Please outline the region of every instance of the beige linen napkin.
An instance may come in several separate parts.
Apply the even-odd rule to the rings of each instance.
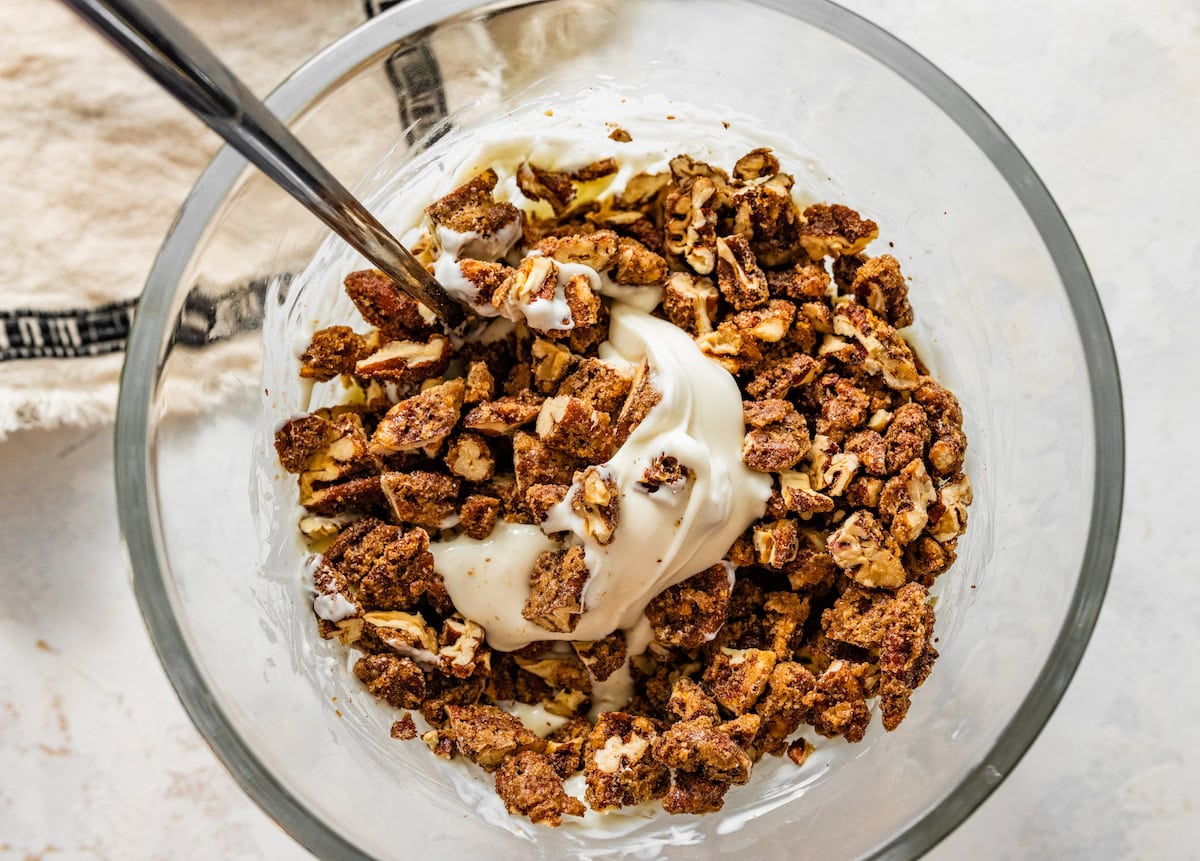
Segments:
[[[0,438],[17,429],[103,422],[112,417],[122,356],[119,338],[159,245],[191,184],[218,146],[218,139],[58,3],[45,0],[12,0],[0,31],[0,352]],[[304,59],[379,9],[375,0],[168,0],[167,5],[201,36],[260,96],[265,94]],[[50,313],[20,314],[24,308]]]

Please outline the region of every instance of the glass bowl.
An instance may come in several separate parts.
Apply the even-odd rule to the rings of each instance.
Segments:
[[[976,497],[956,567],[937,584],[939,661],[901,728],[885,737],[877,722],[861,745],[830,744],[805,769],[766,762],[748,786],[734,788],[719,815],[641,820],[627,833],[593,837],[568,828],[544,829],[495,814],[496,800],[484,780],[458,787],[422,745],[388,740],[386,715],[349,683],[343,656],[315,637],[298,571],[272,568],[273,548],[258,526],[275,477],[259,468],[269,411],[289,408],[263,383],[264,314],[327,237],[310,217],[226,149],[218,153],[189,196],[151,271],[129,341],[116,431],[116,472],[120,517],[139,602],[161,659],[191,718],[247,793],[302,844],[320,857],[591,857],[620,852],[688,858],[743,851],[757,857],[911,857],[933,846],[980,804],[1019,760],[1055,708],[1081,657],[1102,601],[1117,538],[1123,482],[1121,395],[1112,344],[1086,265],[1052,198],[1008,138],[966,94],[919,55],[868,22],[824,0],[565,0],[523,4],[412,0],[363,25],[314,57],[274,92],[268,103],[337,174],[369,193],[403,164],[435,164],[439,145],[520,104],[600,84],[757,117],[774,133],[813,154],[800,181],[813,199],[844,200],[878,221],[912,280],[918,342],[928,363],[962,397]]]

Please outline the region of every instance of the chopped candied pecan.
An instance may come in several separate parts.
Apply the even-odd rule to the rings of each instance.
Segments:
[[[889,324],[866,308],[854,302],[843,302],[833,312],[833,329],[835,334],[852,338],[864,349],[866,354],[861,365],[866,374],[880,374],[891,388],[899,390],[914,389],[918,384],[920,378],[911,349]]]
[[[422,450],[431,455],[438,450],[457,422],[461,411],[464,388],[463,380],[455,379],[429,388],[396,404],[380,420],[371,439],[370,447],[372,452],[379,455]]]
[[[651,410],[661,402],[662,394],[653,384],[648,364],[645,360],[635,371],[628,395],[618,415],[613,434],[613,445],[617,448],[623,445],[634,431],[649,414]]]
[[[817,356],[827,361],[836,361],[849,370],[854,371],[859,370],[866,360],[867,355],[864,347],[855,341],[849,341],[842,337],[830,334],[826,334],[822,339],[817,352]]]
[[[456,613],[444,620],[440,641],[440,646],[437,656],[437,665],[439,670],[446,675],[464,679],[473,675],[478,667],[490,668],[490,653],[484,642],[484,632],[481,626]]]
[[[804,387],[813,382],[822,369],[821,363],[810,356],[799,354],[793,354],[759,371],[756,375],[745,387],[746,392],[753,398],[764,399],[785,399],[793,389]]]
[[[849,742],[857,742],[862,740],[870,720],[870,716],[861,681],[866,665],[852,664],[839,660],[830,665],[817,679],[814,690],[805,695],[803,700],[809,710],[808,719],[817,733],[826,737],[841,735]]]
[[[832,640],[868,650],[878,649],[882,644],[886,629],[889,608],[895,599],[895,595],[891,592],[864,589],[853,584],[842,592],[831,606],[821,614],[822,635]]]
[[[289,472],[298,473],[304,470],[312,457],[324,448],[332,431],[332,424],[322,417],[310,414],[291,419],[282,425],[275,433],[274,444],[280,464]]]
[[[804,417],[799,414],[791,403],[777,398],[743,403],[745,420],[752,429],[745,434],[742,453],[743,461],[752,469],[763,472],[775,472],[788,469],[804,458],[810,447],[811,441]]]
[[[574,395],[587,402],[595,409],[613,415],[621,408],[630,392],[632,377],[628,372],[614,367],[598,359],[588,358],[582,360],[577,367],[561,384],[558,395]]]
[[[896,410],[884,436],[886,448],[886,474],[894,474],[913,460],[922,458],[931,436],[926,413],[918,404],[910,403],[901,406]]]
[[[628,131],[619,126],[614,126],[607,137],[617,142],[631,142],[632,138]]]
[[[708,779],[698,772],[678,771],[674,775],[674,781],[670,790],[662,800],[663,810],[670,814],[700,814],[717,812],[722,809],[725,795],[730,783]]]
[[[432,753],[439,758],[449,761],[454,757],[456,750],[454,738],[448,730],[434,729],[424,733],[421,737],[422,741],[427,745]]]
[[[670,771],[651,756],[651,747],[657,736],[655,724],[647,718],[616,711],[601,713],[589,736],[585,750],[586,801],[594,810],[603,811],[637,804],[664,796],[669,789]]]
[[[377,643],[401,656],[412,660],[424,669],[436,669],[438,642],[436,633],[426,622],[422,614],[397,611],[376,611],[363,614],[363,643]]]
[[[744,784],[749,780],[751,761],[749,755],[710,717],[698,717],[677,722],[658,736],[651,749],[656,760],[673,769],[697,772],[711,779],[737,784]]]
[[[494,706],[486,705],[473,705],[467,706],[449,705],[445,707],[450,731],[453,735],[459,752],[465,757],[488,771],[495,771],[508,755],[515,752],[531,750],[536,751],[545,746],[543,741],[524,726],[518,718]]]
[[[803,738],[799,738],[788,745],[786,752],[789,759],[797,766],[803,766],[813,751],[813,746]]]
[[[787,739],[799,728],[809,710],[803,699],[814,689],[816,681],[811,672],[800,663],[789,661],[777,661],[769,677],[766,692],[755,705],[755,712],[761,719],[760,728],[754,744],[764,754],[777,755],[783,752]]]
[[[920,536],[905,548],[904,564],[911,578],[927,586],[932,584],[935,578],[950,568],[956,558],[955,541],[940,542],[928,534]]]
[[[619,166],[614,158],[607,157],[587,164],[570,172],[570,177],[575,181],[581,183],[591,182],[609,176],[618,172]]]
[[[495,380],[486,363],[482,361],[471,361],[465,379],[465,384],[463,400],[465,404],[475,404],[491,400],[495,394]]]
[[[969,478],[960,472],[940,487],[936,494],[936,520],[931,516],[928,531],[935,540],[944,544],[954,540],[966,530],[968,513],[967,508],[973,501],[973,491]]]
[[[391,725],[390,732],[391,737],[398,740],[413,740],[418,736],[417,729],[410,714],[406,713]]]
[[[664,487],[672,490],[681,489],[694,472],[691,468],[679,463],[678,459],[670,455],[662,454],[657,456],[645,470],[642,477],[638,482],[638,486],[647,493],[652,494]]]
[[[566,453],[549,448],[539,438],[523,432],[519,432],[513,436],[513,460],[516,482],[516,491],[522,501],[531,487],[541,484],[556,485],[570,485],[574,475],[581,465],[580,461]]]
[[[582,272],[571,277],[563,287],[565,301],[570,312],[573,325],[567,340],[572,344],[573,348],[581,344],[581,339],[588,337],[589,330],[597,328],[601,320],[603,308],[600,298],[592,289],[588,277]]]
[[[764,628],[770,639],[770,645],[780,661],[790,660],[799,646],[803,635],[803,628],[811,610],[811,599],[807,596],[799,596],[792,592],[768,592],[764,604]]]
[[[479,404],[466,414],[462,423],[464,428],[493,436],[507,435],[517,428],[534,420],[540,411],[542,398],[531,393],[525,392],[519,395],[505,396],[492,401]]]
[[[833,333],[833,314],[829,305],[819,302],[803,302],[800,306],[801,315],[808,321],[814,332],[823,335]]]
[[[551,206],[556,216],[562,215],[575,199],[576,191],[571,178],[567,173],[544,170],[527,162],[520,165],[516,173],[516,181],[519,189],[529,200],[544,201]]]
[[[650,250],[636,240],[626,237],[621,237],[618,244],[614,281],[619,284],[640,286],[647,285],[659,285],[666,279],[668,272],[667,263],[660,255]]]
[[[602,546],[612,542],[619,522],[620,496],[618,487],[608,467],[590,466],[576,475],[573,491],[569,495],[571,509],[583,520],[586,533]]]
[[[435,571],[427,533],[422,528],[404,532],[397,526],[380,524],[376,521],[363,521],[369,528],[355,531],[338,551],[337,567],[346,577],[356,598],[364,607],[394,610],[410,608],[423,596],[432,591],[444,590]]]
[[[575,546],[562,550],[543,551],[539,556],[529,578],[530,592],[522,611],[522,617],[549,631],[556,632],[569,632],[574,630],[583,611],[582,594],[589,576],[582,547]]]
[[[894,327],[902,328],[913,323],[913,312],[907,298],[908,286],[901,272],[899,262],[891,255],[885,254],[878,257],[868,258],[856,269],[850,288],[857,302],[873,311]]]
[[[740,189],[733,194],[732,203],[736,209],[733,224],[734,232],[745,237],[758,260],[764,266],[780,266],[793,264],[807,256],[801,241],[801,218],[790,193],[795,180],[788,174],[777,173],[765,182]]]
[[[729,321],[720,323],[716,330],[703,334],[696,338],[696,344],[703,354],[719,364],[732,374],[737,374],[755,366],[761,359],[761,353],[755,339],[743,336]]]
[[[447,725],[448,718],[447,707],[473,705],[478,702],[486,686],[487,682],[484,674],[474,674],[465,680],[437,672],[433,672],[426,677],[427,688],[425,701],[420,705],[419,710],[423,718],[432,725],[440,728],[445,726],[446,736],[453,737]]]
[[[756,307],[766,302],[770,296],[765,274],[759,267],[745,238],[735,234],[716,239],[718,286],[721,293],[735,310],[744,310]]]
[[[718,292],[711,279],[697,276],[687,272],[674,272],[666,281],[662,306],[667,317],[673,324],[694,336],[705,334],[712,331],[718,305]]]
[[[926,376],[913,392],[913,400],[923,407],[929,418],[932,440],[927,452],[932,474],[938,477],[950,476],[960,471],[964,461],[967,443],[962,427],[963,416],[958,401],[952,393]]]
[[[653,219],[637,211],[601,211],[587,216],[598,225],[611,229],[623,236],[636,240],[653,252],[661,255],[664,251],[662,230]]]
[[[361,270],[349,274],[344,281],[345,291],[367,323],[376,327],[381,333],[391,338],[405,338],[431,330],[436,319],[432,311],[411,297],[383,273],[377,270]]]
[[[716,702],[704,692],[703,688],[694,680],[686,676],[680,676],[672,689],[666,709],[682,722],[698,718],[709,718],[715,723],[719,718],[719,711]]]
[[[864,424],[867,418],[870,399],[863,391],[848,380],[828,373],[819,382],[824,392],[821,403],[821,414],[816,423],[816,432],[839,440],[846,434]]]
[[[860,510],[853,513],[830,534],[826,544],[836,564],[852,579],[861,585],[873,588],[898,588],[904,584],[906,578],[900,556],[901,551],[895,540],[885,532],[874,514],[867,510]]]
[[[534,385],[541,394],[552,394],[569,372],[576,360],[569,350],[548,340],[539,338],[535,340],[531,347],[532,367]]]
[[[409,659],[390,654],[376,654],[363,656],[354,664],[353,673],[367,688],[370,693],[397,708],[415,708],[424,701],[426,689],[425,676],[415,662]]]
[[[478,433],[463,432],[451,440],[444,460],[451,473],[470,482],[481,482],[491,478],[495,472],[495,458],[486,439]]]
[[[831,497],[842,496],[855,476],[859,467],[859,461],[856,455],[844,451],[833,454],[824,475],[824,482],[826,486],[826,493]]]
[[[745,336],[769,343],[779,342],[785,338],[795,317],[795,306],[789,302],[781,300],[771,300],[764,306],[738,313],[730,319],[730,324]]]
[[[889,530],[892,537],[902,546],[911,542],[924,530],[928,522],[928,507],[938,499],[923,460],[914,459],[884,485],[879,503],[879,513],[885,522],[890,522]]]
[[[878,508],[884,484],[884,479],[865,476],[858,476],[852,480],[846,488],[844,499],[846,505],[852,508]]]
[[[555,771],[561,778],[566,779],[583,768],[583,749],[592,726],[586,717],[577,716],[569,719],[546,737],[546,754],[549,758]]]
[[[735,715],[741,715],[751,710],[764,690],[777,659],[775,651],[760,649],[725,649],[714,655],[704,674],[704,683],[715,700],[724,708]]]
[[[463,527],[465,534],[476,540],[483,540],[490,535],[501,510],[501,501],[495,497],[479,494],[473,494],[466,497],[460,509],[460,523]]]
[[[492,195],[498,181],[496,172],[488,168],[444,197],[426,207],[425,212],[436,227],[460,234],[472,234],[459,251],[460,255],[495,259],[503,256],[520,235],[521,212],[511,203],[497,203]]]
[[[714,211],[714,196],[718,188],[709,177],[700,176],[693,179],[686,187],[668,194],[664,206],[665,220],[664,248],[668,252],[682,257],[696,274],[706,275],[712,273],[716,263],[716,215]]]
[[[938,655],[932,644],[932,639],[935,619],[933,609],[929,606],[927,589],[913,582],[899,590],[889,605],[879,659],[881,678],[879,688],[882,723],[888,731],[894,730],[907,714],[913,690],[926,680]]]
[[[552,508],[563,501],[570,489],[569,485],[561,484],[532,484],[525,492],[525,506],[532,516],[535,523],[543,522]]]
[[[552,690],[563,691],[576,691],[585,695],[591,692],[592,679],[584,664],[568,649],[566,652],[548,652],[536,658],[516,656],[516,662],[523,671],[544,681]],[[577,700],[575,706],[581,705],[586,696]],[[547,703],[547,707],[553,714],[552,703]]]
[[[504,760],[495,774],[495,789],[510,814],[527,816],[533,823],[555,827],[561,825],[563,815],[583,816],[586,810],[583,803],[565,792],[560,775],[556,773],[552,759],[532,750],[522,750]]]
[[[862,253],[850,255],[844,255],[834,259],[831,267],[833,278],[839,292],[844,295],[853,295],[852,284],[857,271],[868,258]]]
[[[539,242],[536,249],[539,253],[560,263],[585,265],[598,272],[603,272],[611,267],[618,251],[618,234],[611,230],[600,230],[589,234],[554,237],[549,237]]]
[[[878,477],[888,476],[887,457],[887,445],[884,439],[877,431],[868,429],[850,434],[846,439],[844,445],[845,452],[856,456],[863,471],[868,475]]]
[[[770,148],[761,147],[752,150],[737,160],[731,173],[735,179],[748,182],[772,177],[780,171],[780,163]]]
[[[598,641],[580,641],[572,642],[573,649],[594,680],[603,682],[624,665],[627,657],[626,635],[619,630]]]
[[[686,188],[700,177],[713,183],[716,190],[715,207],[722,208],[728,206],[732,192],[728,174],[722,169],[697,160],[686,154],[680,154],[670,160],[669,165],[672,176],[679,187]]]
[[[657,642],[665,646],[676,646],[691,650],[697,648],[714,637],[725,621],[732,590],[730,571],[724,564],[719,563],[664,590],[648,603],[645,612]]]
[[[803,211],[804,224],[801,228],[799,240],[810,257],[816,260],[826,257],[835,257],[858,254],[878,235],[878,225],[873,221],[863,218],[854,210],[842,205],[814,204]]]
[[[834,560],[827,547],[827,537],[819,530],[805,529],[800,531],[800,538],[796,559],[785,568],[783,573],[788,577],[791,587],[796,590],[817,590],[832,584],[838,569]]]
[[[388,342],[372,353],[357,362],[354,371],[360,377],[401,382],[417,382],[435,377],[444,372],[448,366],[452,349],[448,339],[441,335],[432,335],[425,341],[398,340]]]
[[[805,262],[784,270],[773,270],[766,273],[769,289],[772,296],[803,302],[822,299],[826,295],[831,283],[828,272],[821,266]]]
[[[361,416],[355,413],[343,413],[329,423],[327,433],[323,447],[310,456],[299,479],[302,500],[309,497],[315,482],[331,482],[365,471],[372,471],[378,467],[378,463],[370,451]]]
[[[526,320],[528,310],[536,303],[553,301],[556,295],[559,271],[557,264],[549,258],[541,256],[531,256],[523,259],[520,264],[500,285],[492,296],[491,305],[501,316],[514,321]],[[556,325],[549,328],[571,328],[570,324],[562,326]]]
[[[356,361],[367,352],[366,340],[347,326],[332,326],[314,332],[310,343],[300,357],[301,367],[299,373],[300,377],[322,381],[328,381],[341,374],[354,374]]]
[[[301,496],[301,503],[306,510],[313,514],[328,516],[360,511],[372,511],[386,503],[379,476],[359,477],[313,490]]]
[[[538,436],[545,445],[589,462],[602,462],[608,460],[613,448],[611,420],[608,414],[594,409],[580,398],[568,395],[547,398],[543,404],[535,426]]]
[[[786,510],[800,515],[802,519],[809,519],[815,514],[833,511],[834,503],[831,497],[812,489],[811,479],[808,473],[789,470],[781,470],[778,475],[780,498]]]
[[[466,258],[458,261],[458,268],[462,275],[475,289],[475,294],[470,302],[478,308],[491,305],[496,292],[514,273],[514,269],[504,264]]]
[[[753,545],[757,561],[760,565],[779,570],[795,559],[798,548],[799,536],[795,521],[784,519],[771,522],[761,521],[753,527]]]
[[[456,513],[455,503],[460,484],[458,479],[441,474],[423,471],[415,471],[407,473],[385,473],[380,476],[381,487],[397,520],[419,526],[441,529]]]

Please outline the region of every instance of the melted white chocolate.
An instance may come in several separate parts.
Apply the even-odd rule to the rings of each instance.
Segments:
[[[538,640],[598,640],[617,630],[631,630],[640,624],[647,603],[661,591],[721,561],[733,541],[763,513],[772,486],[769,476],[749,470],[741,461],[741,443],[744,433],[741,394],[729,373],[701,353],[689,336],[673,325],[618,301],[613,307],[609,341],[601,348],[601,357],[616,364],[648,362],[653,384],[663,397],[604,467],[618,487],[619,519],[611,544],[599,545],[566,502],[555,508],[542,528],[547,532],[569,531],[584,548],[589,577],[583,596],[583,612],[573,633],[552,633],[523,618],[521,612],[529,591],[529,575],[540,552],[561,547],[535,526],[500,522],[483,542],[464,537],[430,546],[451,598],[460,612],[483,626],[492,647],[510,652]],[[637,486],[652,461],[667,454],[692,471],[686,483],[650,494]]]

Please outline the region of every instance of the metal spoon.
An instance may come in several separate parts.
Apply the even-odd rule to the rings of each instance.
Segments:
[[[239,152],[399,285],[404,291],[427,306],[451,328],[464,320],[464,310],[404,247],[366,209],[195,35],[154,0],[63,0],[71,8]]]

